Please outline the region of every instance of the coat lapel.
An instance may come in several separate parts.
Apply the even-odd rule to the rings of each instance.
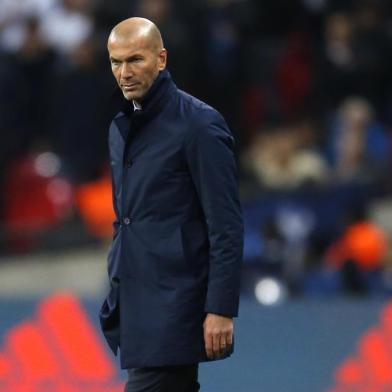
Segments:
[[[125,114],[121,112],[114,120],[121,135],[123,140],[124,144],[125,145],[130,129],[130,123],[129,119]]]

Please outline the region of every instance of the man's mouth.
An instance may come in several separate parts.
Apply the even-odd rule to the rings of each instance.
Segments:
[[[136,89],[139,84],[140,83],[128,83],[124,84],[121,84],[121,88],[126,91],[131,91]]]

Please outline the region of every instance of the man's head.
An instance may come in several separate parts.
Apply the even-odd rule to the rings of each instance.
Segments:
[[[140,101],[148,91],[161,70],[165,69],[166,65],[167,53],[163,46],[161,35],[156,25],[147,19],[134,17],[124,20],[114,27],[110,34],[108,41],[108,48],[112,71],[114,76],[126,99],[131,100]]]

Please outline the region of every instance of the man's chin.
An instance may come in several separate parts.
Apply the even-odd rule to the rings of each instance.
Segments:
[[[123,95],[125,99],[131,101],[135,99],[137,99],[137,98],[134,94],[130,94],[125,92],[123,92]]]
[[[140,100],[142,98],[142,94],[134,92],[132,92],[122,91],[124,98],[130,101],[135,100]]]

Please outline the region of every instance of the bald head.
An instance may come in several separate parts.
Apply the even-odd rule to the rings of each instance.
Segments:
[[[143,40],[147,47],[149,47],[155,51],[159,51],[163,49],[163,42],[161,34],[159,30],[155,24],[151,21],[147,19],[138,17],[134,17],[124,20],[115,26],[112,30],[109,36],[108,43],[108,47],[112,42],[125,41]]]
[[[126,99],[131,100],[142,101],[151,86],[158,75],[166,66],[167,53],[163,46],[162,38],[159,30],[155,24],[147,19],[135,17],[124,20],[116,25],[112,30],[109,36],[108,43],[108,50],[113,74]]]

